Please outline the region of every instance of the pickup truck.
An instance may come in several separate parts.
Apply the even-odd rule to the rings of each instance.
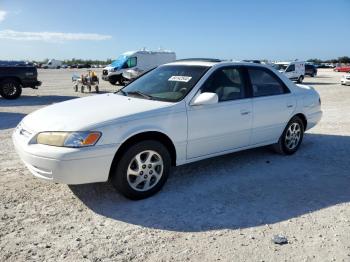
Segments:
[[[0,65],[0,94],[3,98],[8,99],[15,99],[19,97],[22,92],[22,88],[30,88],[37,89],[37,87],[41,85],[41,82],[37,80],[38,73],[36,67],[27,65]]]

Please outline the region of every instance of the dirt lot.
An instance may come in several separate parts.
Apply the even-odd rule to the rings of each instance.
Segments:
[[[82,95],[72,91],[71,70],[49,70],[39,71],[39,77],[44,85],[38,90],[24,90],[22,97],[14,101],[6,101],[0,97],[0,261],[130,261],[186,261],[350,261],[350,86],[339,85],[341,73],[320,69],[317,78],[306,77],[305,83],[314,86],[321,94],[324,116],[320,124],[308,132],[300,149],[295,155],[286,157],[272,153],[268,148],[255,149],[211,159],[173,169],[171,176],[163,190],[154,197],[136,202],[125,199],[106,183],[75,186],[47,183],[33,177],[20,161],[14,151],[10,137],[16,124],[27,114],[48,104],[73,98]],[[288,237],[289,244],[281,246],[272,243],[271,238],[278,233]],[[117,89],[102,80],[101,90],[112,91]]]

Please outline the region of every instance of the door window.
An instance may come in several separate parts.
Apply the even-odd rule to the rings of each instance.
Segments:
[[[295,71],[295,66],[293,63],[291,66],[290,64],[286,70],[286,72],[291,72]]]
[[[219,102],[239,99],[244,98],[244,79],[241,72],[240,68],[222,68],[214,72],[205,83],[201,90],[202,93],[206,92],[217,93],[219,100]]]
[[[276,77],[273,73],[263,69],[257,68],[248,68],[248,70],[253,90],[253,96],[256,97],[266,96],[279,95],[284,93],[288,93],[290,91],[285,86],[281,80]]]
[[[131,68],[136,66],[137,64],[137,58],[135,57],[130,57],[127,61],[128,68]]]

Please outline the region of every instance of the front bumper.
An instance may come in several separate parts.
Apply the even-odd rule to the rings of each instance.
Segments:
[[[83,148],[68,148],[34,144],[35,145],[31,145],[22,138],[20,132],[16,129],[12,136],[13,143],[16,150],[21,159],[33,175],[42,179],[65,184],[80,184],[98,182],[103,182],[108,180],[110,168],[118,145],[115,144],[106,146],[98,146]]]
[[[40,86],[41,86],[42,82],[37,80],[34,81],[30,80],[32,81],[27,81],[23,80],[23,87],[27,87],[34,88],[34,89]]]
[[[342,78],[341,80],[341,84],[346,85],[350,85],[350,79]]]

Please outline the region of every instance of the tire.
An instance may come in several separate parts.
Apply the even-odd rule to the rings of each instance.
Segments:
[[[304,76],[299,76],[298,81],[297,79],[297,83],[302,83],[304,79]]]
[[[137,143],[129,147],[122,155],[118,162],[112,167],[111,174],[111,181],[114,187],[127,198],[134,200],[144,199],[153,195],[161,189],[165,183],[169,175],[171,163],[171,160],[169,152],[163,144],[157,141],[151,140],[146,140]],[[154,163],[159,163],[158,165]]]
[[[315,77],[316,75],[317,74],[313,73],[312,72],[311,77]]]
[[[120,79],[120,76],[118,75],[114,75],[111,77],[109,77],[109,81],[112,85],[116,85],[118,81],[119,83]]]
[[[110,84],[115,85],[116,85],[117,81],[115,80],[109,80]]]
[[[282,134],[277,143],[273,145],[273,149],[278,153],[288,155],[294,154],[297,151],[301,144],[303,139],[304,131],[305,128],[303,122],[298,116],[294,116],[289,122],[286,127]],[[295,129],[295,133],[291,132]],[[296,131],[299,130],[299,132]],[[287,138],[289,137],[290,139]]]
[[[0,84],[0,94],[3,98],[11,100],[13,99],[17,99],[21,95],[22,91],[22,88],[19,82],[15,79],[4,79]]]
[[[118,81],[119,85],[124,86],[125,84],[125,78],[124,80],[123,76],[121,76]]]

